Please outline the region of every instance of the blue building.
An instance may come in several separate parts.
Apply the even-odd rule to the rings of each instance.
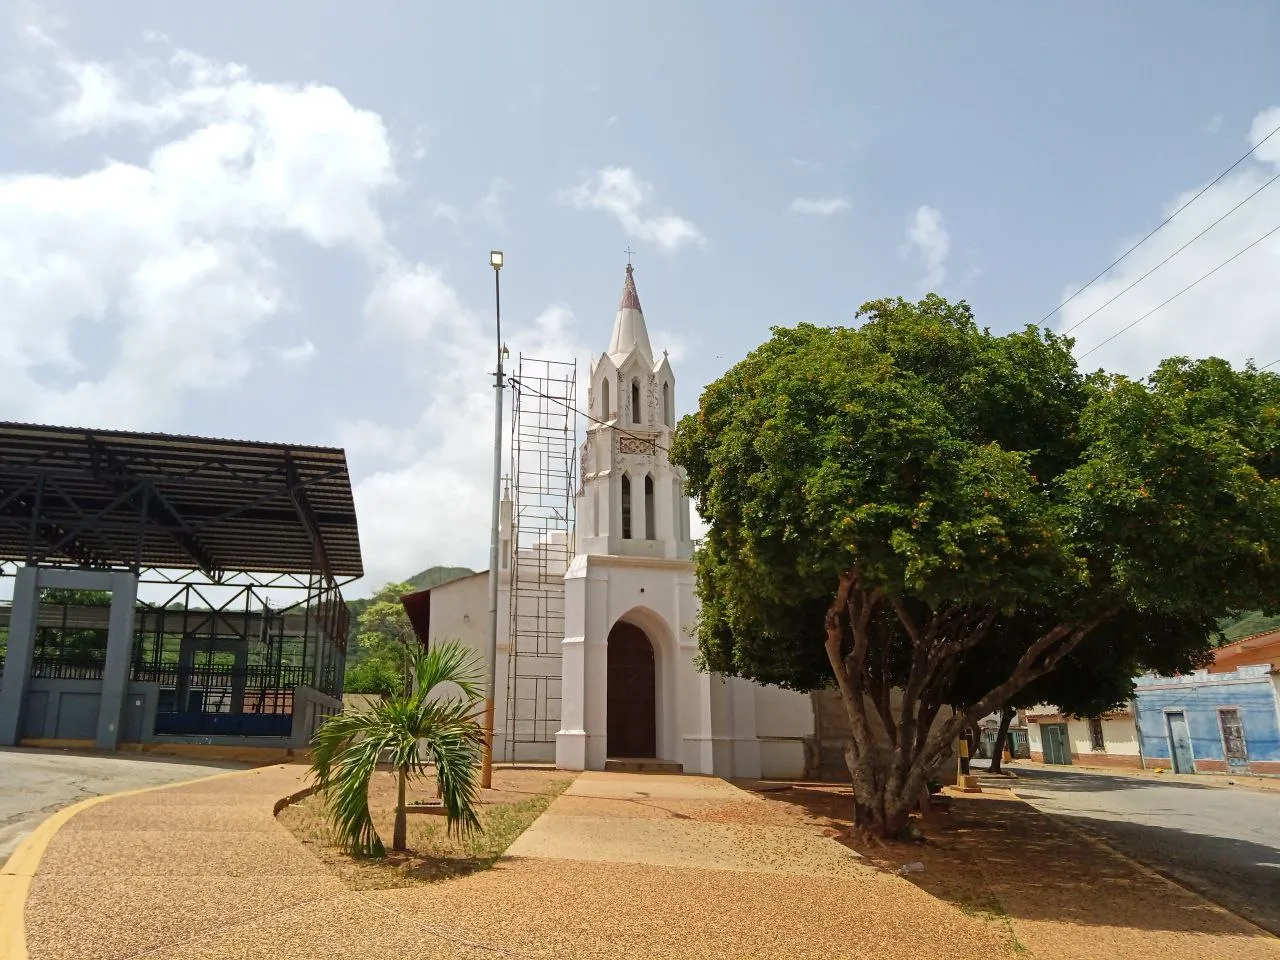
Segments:
[[[1144,676],[1136,679],[1134,702],[1145,767],[1164,766],[1176,773],[1213,772],[1280,774],[1280,693],[1271,663],[1241,665],[1228,672],[1197,671],[1190,675],[1175,677]]]

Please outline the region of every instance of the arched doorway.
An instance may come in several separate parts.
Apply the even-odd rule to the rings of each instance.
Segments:
[[[607,755],[612,758],[656,758],[656,677],[654,649],[647,635],[641,628],[627,622],[618,622],[610,632],[607,645]]]

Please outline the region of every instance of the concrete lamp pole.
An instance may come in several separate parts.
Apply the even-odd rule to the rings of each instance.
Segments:
[[[500,492],[502,457],[501,447],[504,379],[503,361],[506,350],[502,342],[500,311],[500,271],[503,265],[503,252],[494,249],[490,254],[490,263],[494,270],[495,286],[495,315],[497,346],[497,366],[495,376],[495,414],[491,536],[489,579],[489,619],[486,642],[486,654],[488,677],[484,724],[485,739],[482,766],[481,787],[487,789],[492,787],[492,772],[496,687],[496,656],[500,534]]]

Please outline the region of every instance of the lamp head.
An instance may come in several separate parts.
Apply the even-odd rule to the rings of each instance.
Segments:
[[[503,252],[498,250],[492,250],[490,253],[490,262],[492,267],[496,270],[500,270],[503,265]]]

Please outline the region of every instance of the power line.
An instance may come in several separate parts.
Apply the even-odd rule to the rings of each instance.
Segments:
[[[1088,314],[1074,325],[1064,331],[1064,335],[1071,333],[1111,304],[1172,259],[1262,191],[1280,179],[1280,173],[1277,173],[1254,191],[1174,251],[1103,304]]]
[[[1258,371],[1268,370],[1269,368],[1280,364],[1280,358],[1276,359],[1267,364],[1257,368]]]
[[[524,383],[514,376],[508,376],[508,382],[522,390],[527,391],[546,400],[557,403],[567,410],[585,418],[597,424],[611,428],[623,435],[644,443],[651,443],[655,450],[670,453],[669,449],[657,443],[655,438],[646,437],[636,434],[616,425],[616,423],[603,420],[574,406],[563,399],[546,394]]]
[[[1119,257],[1083,286],[1056,307],[1050,311],[1040,320],[1039,325],[1043,325],[1047,320],[1122,262],[1139,247],[1162,229],[1180,213],[1249,157],[1260,147],[1280,131],[1279,125],[1247,152],[1180,206],[1162,222],[1128,249]]]
[[[1135,326],[1233,261],[1280,230],[1280,223],[1265,234],[1255,240],[1247,246],[1200,277],[1130,323],[1077,357],[1077,360],[1081,360],[1116,338],[1123,333]]]

